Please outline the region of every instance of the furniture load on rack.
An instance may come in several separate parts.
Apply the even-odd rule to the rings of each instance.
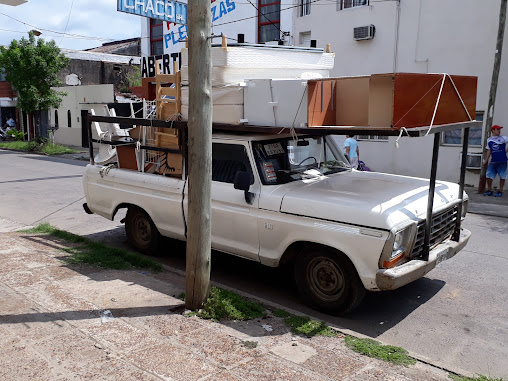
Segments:
[[[308,81],[308,126],[328,126],[332,125],[382,127],[387,126],[397,129],[439,125],[471,121],[475,115],[476,101],[477,77],[442,74],[392,73],[388,74],[378,74],[362,77],[347,77]]]
[[[265,79],[247,80],[244,90],[244,114],[248,124],[284,127],[354,126],[376,127],[410,128],[471,121],[475,117],[477,77],[440,74],[390,73],[366,76],[313,79]]]

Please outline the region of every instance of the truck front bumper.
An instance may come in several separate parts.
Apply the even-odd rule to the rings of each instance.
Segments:
[[[430,251],[428,261],[418,260],[412,260],[406,263],[396,267],[388,269],[381,269],[377,271],[376,276],[377,287],[381,290],[393,290],[410,283],[422,277],[438,265],[442,261],[449,259],[455,255],[465,247],[471,235],[470,230],[462,229],[461,232],[459,242],[449,240],[439,245]]]

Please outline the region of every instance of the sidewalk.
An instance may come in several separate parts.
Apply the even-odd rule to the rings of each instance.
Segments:
[[[466,188],[465,190],[469,197],[468,213],[479,214],[497,217],[501,217],[508,218],[508,189],[505,189],[504,193],[502,197],[484,196],[482,194],[478,194],[477,188]]]
[[[185,281],[182,275],[168,270],[156,274],[140,271],[101,270],[93,267],[71,265],[65,262],[67,254],[60,250],[64,244],[57,240],[41,236],[17,233],[0,234],[0,338],[0,380],[183,380],[228,380],[449,380],[447,372],[420,362],[407,368],[360,355],[346,347],[342,338],[293,336],[282,319],[269,314],[269,318],[242,322],[232,321],[214,322],[182,315],[183,305],[177,297],[184,289]],[[100,319],[103,310],[111,310],[114,319],[106,323]]]

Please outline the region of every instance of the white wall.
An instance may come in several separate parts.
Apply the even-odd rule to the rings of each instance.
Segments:
[[[82,146],[81,110],[87,110],[94,109],[97,115],[104,115],[104,106],[105,104],[114,102],[114,89],[112,84],[106,84],[102,85],[77,86],[57,87],[52,89],[68,93],[63,98],[60,107],[57,109],[58,113],[58,122],[59,128],[55,132],[54,137],[55,143],[73,146]],[[55,108],[49,109],[50,120],[50,124],[55,124]],[[69,109],[71,113],[71,127],[68,126],[68,113]]]
[[[338,11],[336,2],[316,2],[311,4],[311,14],[301,17],[297,16],[298,12],[294,13],[294,29],[295,45],[298,45],[299,33],[310,31],[312,40],[317,40],[317,47],[325,48],[327,43],[331,44],[332,51],[336,53],[335,68],[331,71],[330,76],[346,76],[393,72],[394,50],[396,2],[390,1],[376,3],[370,6],[357,7]],[[365,26],[372,24],[377,27],[374,40],[358,41],[353,40],[353,27]]]

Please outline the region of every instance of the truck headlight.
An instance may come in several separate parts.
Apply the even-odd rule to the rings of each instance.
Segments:
[[[414,239],[416,224],[412,224],[398,231],[392,231],[385,245],[379,264],[380,268],[389,268],[393,267],[407,257],[412,249],[414,243]]]

